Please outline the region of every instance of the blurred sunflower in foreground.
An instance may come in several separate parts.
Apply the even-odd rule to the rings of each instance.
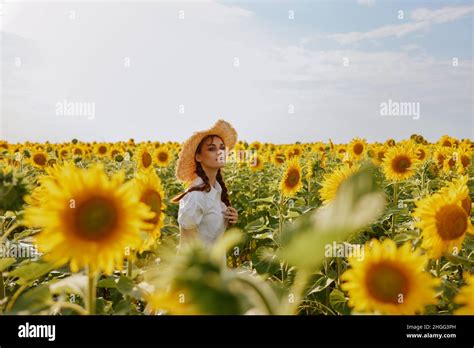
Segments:
[[[330,202],[335,198],[338,191],[342,183],[349,178],[360,169],[360,165],[355,165],[351,166],[343,165],[337,168],[332,172],[324,175],[324,178],[322,183],[322,187],[319,192],[322,200],[324,204],[328,204]]]
[[[454,299],[454,302],[463,306],[456,311],[455,310],[455,314],[464,315],[474,315],[474,275],[465,272],[465,279],[466,285],[460,288],[459,292]]]
[[[35,236],[35,242],[47,261],[60,264],[69,263],[72,272],[76,272],[83,267],[87,267],[92,271],[103,271],[107,274],[111,274],[115,268],[121,270],[126,248],[141,245],[140,231],[150,226],[144,221],[155,217],[146,205],[139,201],[138,197],[132,185],[124,183],[124,173],[118,172],[110,180],[105,173],[102,165],[96,165],[88,169],[83,170],[72,166],[66,166],[61,169],[56,170],[54,179],[42,181],[44,186],[41,197],[36,197],[38,201],[36,206],[31,206],[25,210],[24,222],[29,226],[42,228],[41,232]]]
[[[356,312],[388,314],[414,314],[423,312],[425,306],[437,303],[435,287],[439,285],[439,280],[430,276],[424,269],[428,259],[421,255],[419,250],[412,251],[410,243],[406,243],[398,249],[394,240],[387,239],[381,242],[373,238],[371,244],[364,246],[364,258],[351,257],[349,261],[351,268],[340,277],[344,282],[341,288],[349,293],[349,304]]]

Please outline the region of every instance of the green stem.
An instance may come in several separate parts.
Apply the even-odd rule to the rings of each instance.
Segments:
[[[29,285],[27,284],[22,284],[13,295],[7,306],[6,310],[7,312],[10,311],[14,304],[16,300],[24,290],[28,288]]]
[[[132,259],[132,255],[131,254],[128,256],[127,267],[127,277],[131,279],[132,279],[133,263],[131,260]],[[130,253],[132,252],[131,250]]]
[[[89,315],[94,315],[96,311],[96,292],[97,278],[95,272],[94,272],[89,269],[88,270],[88,297],[86,309]]]
[[[340,286],[341,267],[341,259],[340,257],[336,257],[337,271],[337,285]]]
[[[17,223],[14,223],[0,238],[0,246],[8,236],[19,226]]]
[[[3,276],[3,272],[0,272],[0,300],[4,299],[5,297],[5,285]]]
[[[396,207],[398,207],[398,183],[394,183],[393,192],[393,201]],[[395,231],[396,219],[397,215],[398,214],[394,213],[392,215],[392,227],[391,231],[392,237],[393,238]]]
[[[279,217],[279,228],[278,230],[279,234],[277,235],[281,236],[283,223],[283,216],[282,212],[283,206],[283,194],[280,194],[279,208],[278,207]]]

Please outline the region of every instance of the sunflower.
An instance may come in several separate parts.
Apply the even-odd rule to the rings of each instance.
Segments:
[[[442,167],[442,171],[447,174],[456,169],[456,165],[457,163],[456,159],[457,159],[455,154],[454,151],[449,151],[447,154],[447,155],[444,160]]]
[[[280,151],[275,151],[272,155],[271,160],[272,158],[272,161],[275,165],[280,166],[284,164],[286,160],[286,156],[285,156],[284,152]]]
[[[457,253],[461,248],[466,233],[474,233],[470,218],[466,212],[466,207],[463,201],[465,198],[463,191],[453,187],[459,184],[456,182],[437,193],[415,202],[416,207],[412,215],[418,220],[414,225],[422,230],[422,247],[428,251],[430,257],[437,259],[442,256],[444,252]]]
[[[291,146],[286,150],[286,158],[291,159],[294,157],[295,157],[299,158],[302,154],[302,150],[300,146],[296,144]]]
[[[471,209],[472,203],[469,194],[468,186],[467,185],[468,181],[468,177],[469,176],[465,175],[458,178],[453,179],[453,181],[449,182],[448,185],[440,189],[438,193],[442,195],[452,195],[457,199],[461,200],[461,204],[462,208],[466,211],[466,214],[470,217],[471,213]]]
[[[145,170],[149,169],[153,167],[153,154],[151,150],[150,150],[145,146],[141,146],[136,153],[136,159],[137,165],[139,170]]]
[[[321,189],[319,191],[320,197],[324,204],[328,204],[330,202],[335,198],[338,191],[342,183],[360,169],[358,165],[353,165],[351,168],[347,165],[343,165],[331,172],[332,173],[325,174],[323,180]]]
[[[158,166],[163,167],[167,167],[171,161],[172,157],[170,150],[166,147],[164,146],[160,146],[155,150],[154,154],[155,162]]]
[[[68,159],[70,155],[70,151],[68,146],[63,146],[65,147],[60,147],[57,151],[59,159],[64,160]]]
[[[250,159],[248,160],[248,164],[249,168],[253,171],[259,171],[263,169],[264,167],[264,159],[261,155],[257,155],[255,152],[254,154],[252,154]]]
[[[457,172],[460,174],[463,174],[467,172],[468,168],[471,164],[472,152],[471,150],[463,147],[459,147],[454,153],[453,156],[456,163]]]
[[[109,180],[101,163],[88,169],[84,170],[71,166],[64,167],[55,174],[55,180],[47,180],[43,182],[45,194],[41,198],[38,206],[31,206],[25,210],[25,223],[29,226],[42,227],[41,231],[34,240],[40,251],[45,253],[45,259],[54,263],[60,264],[69,263],[72,272],[76,272],[83,267],[87,267],[92,271],[103,271],[108,274],[112,273],[115,268],[121,270],[126,247],[132,248],[140,245],[142,241],[139,232],[150,226],[144,221],[154,216],[147,206],[138,200],[138,196],[131,185],[123,185],[125,176],[123,172],[118,172]]]
[[[353,257],[349,258],[350,269],[343,273],[341,277],[343,283],[341,288],[349,294],[349,306],[353,307],[356,312],[387,314],[414,314],[423,312],[425,306],[436,303],[436,292],[434,288],[439,285],[439,280],[430,276],[424,269],[428,259],[422,256],[419,249],[412,251],[410,243],[406,243],[398,249],[394,240],[386,239],[382,242],[375,239],[364,246],[364,258]]]
[[[375,145],[369,149],[369,154],[374,164],[379,165],[383,164],[383,162],[387,149],[386,145]]]
[[[415,153],[417,157],[418,160],[422,162],[426,160],[429,156],[429,151],[427,147],[423,145],[416,145],[415,148]]]
[[[282,193],[285,197],[290,197],[295,195],[303,186],[302,181],[302,171],[297,157],[295,157],[286,162],[286,169],[281,180],[280,185],[280,189]]]
[[[139,172],[131,183],[137,190],[140,197],[140,201],[146,204],[154,214],[156,215],[152,218],[145,221],[150,224],[150,227],[144,230],[146,233],[145,239],[138,251],[141,252],[150,248],[161,235],[161,229],[164,223],[164,211],[166,207],[164,203],[165,195],[160,179],[154,170],[146,171]]]
[[[100,143],[95,145],[94,150],[95,154],[101,157],[106,156],[108,155],[109,151],[109,146],[106,144],[104,143]]]
[[[438,167],[443,167],[443,165],[445,161],[448,157],[451,152],[449,148],[440,146],[436,146],[434,149],[433,156],[432,155],[433,160],[437,163]]]
[[[356,137],[348,144],[349,151],[353,158],[357,160],[362,158],[366,152],[368,147],[368,145],[365,139],[358,138]]]
[[[257,151],[259,151],[262,147],[263,146],[260,142],[256,141],[254,142],[253,142],[249,145],[249,149],[253,149]]]
[[[416,166],[419,162],[416,154],[413,147],[408,145],[398,145],[388,149],[385,155],[382,167],[384,172],[387,179],[393,181],[400,181],[405,180],[411,177],[415,174]]]
[[[470,274],[466,272],[464,275],[466,285],[460,288],[459,292],[454,299],[454,303],[462,305],[462,307],[456,310],[454,314],[463,315],[474,315],[474,275]]]
[[[439,139],[438,143],[440,146],[447,147],[452,147],[457,144],[457,140],[454,138],[447,135],[444,135]]]
[[[32,165],[37,168],[43,168],[47,166],[48,164],[49,155],[45,151],[41,150],[35,150],[37,151],[33,151],[31,155],[30,160],[31,165]]]
[[[164,312],[171,315],[194,315],[201,314],[196,307],[189,300],[186,292],[177,290],[170,289],[169,291],[161,290],[157,290],[153,292],[144,294],[144,298],[146,303],[145,312],[152,315],[161,314]]]

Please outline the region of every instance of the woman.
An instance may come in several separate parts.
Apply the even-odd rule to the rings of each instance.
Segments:
[[[230,224],[235,224],[238,220],[238,212],[230,205],[227,189],[220,170],[225,166],[226,149],[232,149],[237,141],[237,131],[227,122],[219,119],[210,129],[194,133],[183,145],[178,161],[176,171],[176,176],[180,181],[190,184],[187,190],[174,198],[172,202],[179,203],[178,220],[181,236],[180,245],[196,238],[200,239],[207,246],[211,246]]]

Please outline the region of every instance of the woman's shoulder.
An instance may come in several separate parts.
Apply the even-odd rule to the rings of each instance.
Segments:
[[[196,203],[202,203],[204,199],[204,195],[202,191],[194,190],[196,191],[189,191],[180,201],[180,203],[181,205],[186,204],[191,202]]]

